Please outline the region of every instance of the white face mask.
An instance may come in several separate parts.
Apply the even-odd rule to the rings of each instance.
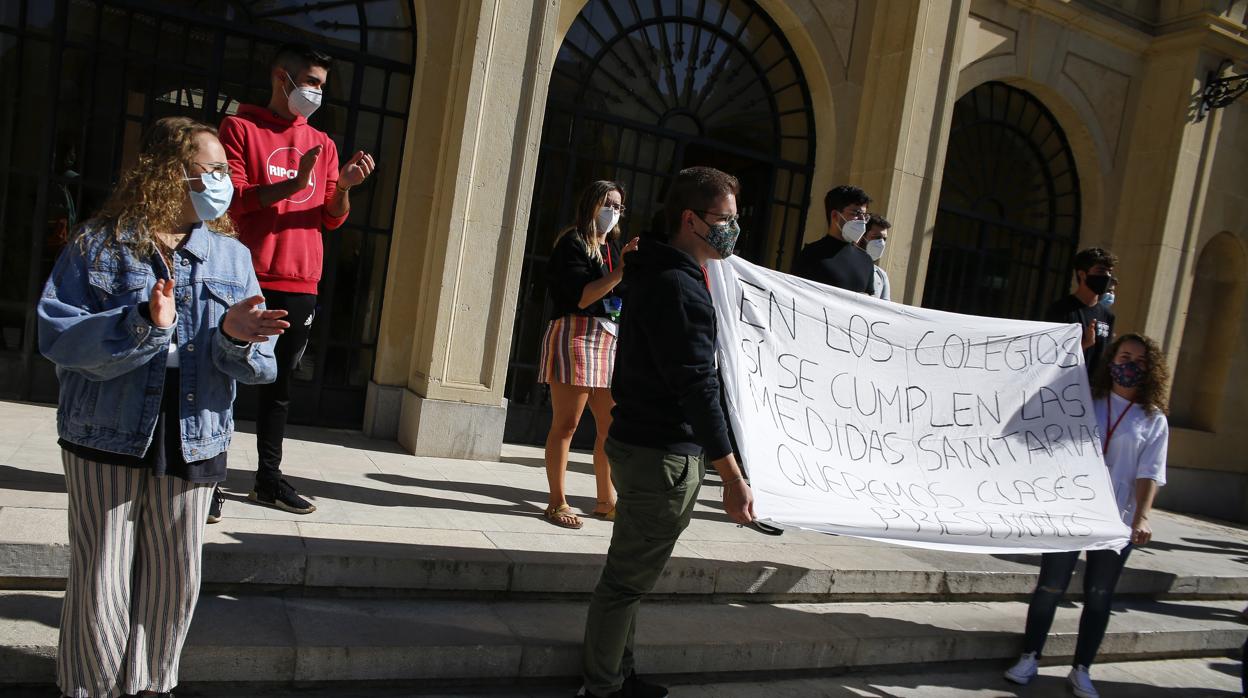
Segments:
[[[860,219],[853,219],[845,222],[841,227],[841,234],[843,239],[850,244],[856,244],[865,234],[867,230],[867,222]]]
[[[308,118],[321,106],[323,94],[321,90],[308,87],[298,87],[287,72],[286,78],[295,89],[286,93],[288,100],[288,107],[295,114]]]
[[[886,241],[883,239],[875,239],[866,243],[865,250],[873,261],[878,261],[884,254],[886,246]]]
[[[604,206],[600,210],[596,220],[597,229],[599,236],[604,236],[616,227],[620,218],[620,212],[608,206]]]

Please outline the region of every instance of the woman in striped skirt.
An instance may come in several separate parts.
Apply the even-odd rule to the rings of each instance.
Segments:
[[[60,386],[57,421],[68,495],[70,568],[62,609],[56,679],[62,693],[74,698],[169,695],[177,682],[179,659],[199,593],[202,537],[214,484],[225,478],[235,382],[262,383],[274,380],[276,366],[269,337],[283,332],[285,311],[265,311],[248,250],[236,240],[226,212],[234,192],[224,151],[213,128],[180,116],[158,120],[146,135],[135,167],[124,173],[99,215],[86,223],[58,259],[37,306],[40,351],[56,365]]]
[[[593,457],[598,502],[592,514],[613,521],[615,496],[604,446],[614,404],[610,390],[615,354],[618,315],[622,306],[618,287],[623,276],[624,255],[636,249],[637,238],[620,247],[619,220],[625,209],[623,188],[613,181],[596,181],[584,189],[579,197],[574,224],[560,233],[548,263],[549,292],[553,303],[552,319],[544,334],[539,369],[539,382],[550,384],[553,416],[545,447],[545,461],[550,489],[545,518],[553,524],[578,530],[583,522],[567,504],[565,486],[567,464],[571,441],[587,404],[594,416],[597,435]]]

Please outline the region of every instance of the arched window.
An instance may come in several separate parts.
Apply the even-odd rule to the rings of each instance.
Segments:
[[[977,87],[955,103],[935,228],[924,288],[923,306],[969,314],[1037,320],[1049,304],[1069,291],[1070,264],[1078,243],[1081,203],[1075,163],[1067,139],[1051,113],[1029,93],[997,81]]]
[[[1176,426],[1208,431],[1217,430],[1222,405],[1228,388],[1237,389],[1239,384],[1230,377],[1231,364],[1239,347],[1239,337],[1248,289],[1248,265],[1243,244],[1230,233],[1224,232],[1212,238],[1201,253],[1196,266],[1181,345],[1176,359],[1171,402],[1171,421]]]
[[[597,179],[617,180],[625,187],[629,215],[621,225],[627,236],[642,233],[660,209],[670,177],[686,166],[711,165],[737,176],[742,184],[738,200],[743,232],[737,253],[758,263],[781,266],[797,251],[808,201],[814,149],[813,112],[805,80],[792,48],[773,21],[752,0],[724,0],[691,3],[590,1],[572,24],[557,56],[550,84],[506,391],[509,402],[507,439],[529,441],[544,439],[548,415],[544,393],[535,381],[540,338],[547,321],[545,263],[558,231],[572,221],[574,200],[580,188]]]
[[[380,155],[374,181],[352,193],[352,213],[347,225],[327,237],[318,323],[293,391],[292,420],[356,427],[362,422],[364,390],[370,378],[414,67],[416,35],[411,0],[306,1],[148,0],[64,0],[60,2],[0,2],[0,97],[0,324],[0,396],[54,401],[57,389],[50,365],[36,353],[30,317],[37,293],[71,227],[96,211],[122,168],[133,162],[143,130],[156,118],[182,114],[215,125],[244,102],[268,104],[268,63],[277,45],[291,41],[311,44],[334,58],[323,107],[312,118],[313,125],[331,134],[341,154],[364,148]],[[245,395],[239,411],[248,412]]]

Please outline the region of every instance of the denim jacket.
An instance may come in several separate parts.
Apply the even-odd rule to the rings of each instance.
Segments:
[[[183,456],[189,462],[211,458],[227,449],[233,432],[232,408],[237,381],[249,384],[272,382],[277,374],[272,341],[238,346],[218,329],[229,306],[260,292],[248,249],[238,241],[213,232],[201,224],[194,228],[183,246],[173,253],[173,269],[169,270],[160,255],[143,261],[121,246],[109,243],[111,229],[88,228],[62,252],[46,284],[37,308],[39,351],[56,365],[60,387],[57,421],[60,439],[98,450],[142,457],[150,443],[160,410],[170,343],[176,328],[180,387],[180,427]],[[172,271],[177,317],[174,326],[163,330],[149,321],[146,307],[158,275],[165,279]]]

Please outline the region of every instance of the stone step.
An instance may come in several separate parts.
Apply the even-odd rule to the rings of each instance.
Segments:
[[[497,681],[577,676],[586,604],[578,601],[478,601],[339,599],[206,595],[201,598],[181,664],[181,680],[190,682]],[[793,604],[679,604],[644,602],[637,630],[638,665],[651,675],[774,673],[810,670],[832,671],[1010,659],[1019,652],[1026,605],[1019,602],[921,602]],[[1241,646],[1248,629],[1240,620],[1241,602],[1144,602],[1118,604],[1099,656],[1104,660],[1220,655]],[[61,596],[60,592],[0,592],[0,684],[47,683],[52,678]],[[1045,653],[1055,664],[1072,653],[1078,624],[1078,607],[1061,607]]]
[[[293,595],[451,596],[485,598],[549,598],[588,594],[596,583],[609,542],[609,525],[600,526],[600,534],[460,530],[241,519],[208,526],[204,554],[205,590],[246,593],[261,590],[283,590]],[[795,531],[774,539],[741,528],[736,541],[698,539],[696,526],[680,542],[655,591],[673,598],[770,601],[915,600],[1026,600],[1034,587],[1039,556],[975,555],[923,550]],[[1121,595],[1176,599],[1248,599],[1248,566],[1231,557],[1171,550],[1164,556],[1143,548],[1134,552],[1118,588]],[[64,510],[8,507],[0,509],[0,589],[62,589],[69,559]]]
[[[808,698],[812,697],[929,698],[1011,698],[1068,697],[1070,693],[1065,681],[1070,667],[1064,663],[1042,666],[1036,679],[1025,688],[1003,681],[1000,661],[931,666],[927,665],[909,669],[892,665],[873,672],[821,672],[796,677],[776,676],[769,677],[688,675],[662,678],[679,698]],[[177,694],[180,698],[237,698],[241,696],[263,696],[267,698],[568,698],[576,691],[577,678],[428,688],[408,682],[383,682],[272,684],[179,683]],[[1092,673],[1097,688],[1106,696],[1116,698],[1223,698],[1240,695],[1240,657],[1236,654],[1220,656],[1096,663]],[[8,687],[4,698],[48,698],[53,692],[49,686]]]

